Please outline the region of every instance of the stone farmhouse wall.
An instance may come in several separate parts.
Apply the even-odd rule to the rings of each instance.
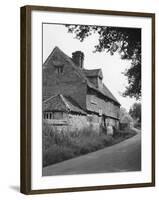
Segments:
[[[64,117],[60,119],[43,119],[44,121],[44,123],[48,124],[53,130],[60,133],[61,132],[65,133],[66,134],[72,132],[78,133],[85,129],[85,130],[89,130],[97,133],[98,134],[99,134],[101,129],[100,129],[102,124],[104,123],[102,117],[95,114],[87,114],[86,116],[84,115],[79,115],[75,114],[65,113]],[[108,117],[108,118],[105,119],[105,124],[107,125],[108,123],[117,128],[119,127],[119,123],[118,120],[113,119]]]
[[[95,114],[79,115],[75,114],[65,113],[64,118],[58,119],[43,119],[44,121],[44,123],[48,124],[54,130],[60,133],[61,132],[66,133],[66,134],[70,132],[77,132],[81,131],[85,129],[89,129],[91,131],[97,132],[98,135],[100,131],[101,121],[102,123],[102,118],[99,116]]]
[[[85,128],[88,128],[89,124],[87,122],[87,116],[83,115],[79,115],[75,114],[65,113],[65,114],[64,118],[58,119],[44,119],[44,123],[46,123],[55,130],[55,131],[60,132],[62,131],[63,133],[76,132],[80,131]]]

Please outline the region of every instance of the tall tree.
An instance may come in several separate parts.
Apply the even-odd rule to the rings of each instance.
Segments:
[[[122,119],[125,115],[129,114],[128,113],[124,107],[120,107],[119,115],[119,119]]]
[[[71,33],[78,39],[83,43],[84,39],[90,36],[95,33],[98,34],[98,42],[95,46],[94,52],[108,52],[112,55],[116,52],[117,52],[121,55],[121,59],[131,59],[131,67],[124,72],[124,75],[127,76],[128,80],[128,86],[127,86],[125,91],[122,96],[127,96],[134,97],[137,99],[141,99],[141,29],[133,28],[107,27],[109,26],[99,26],[77,25],[66,25],[67,29],[68,27],[68,32]]]
[[[141,103],[134,103],[132,107],[130,108],[129,113],[133,119],[137,120],[137,122],[141,123]]]

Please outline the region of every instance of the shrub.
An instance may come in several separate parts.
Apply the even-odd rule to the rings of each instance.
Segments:
[[[70,148],[65,146],[60,146],[55,144],[52,146],[43,153],[43,166],[45,166],[55,163],[71,158],[75,157],[74,156],[74,154]]]
[[[135,130],[131,129],[126,129],[124,130],[117,130],[114,136],[114,137],[118,137],[127,138],[131,137],[137,134],[137,132]]]
[[[134,126],[134,128],[141,129],[141,123],[135,123]]]

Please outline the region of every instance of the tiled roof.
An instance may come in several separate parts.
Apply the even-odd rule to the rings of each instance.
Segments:
[[[44,101],[43,102],[43,111],[61,111],[65,112],[69,111],[81,114],[86,114],[86,112],[82,110],[79,106],[71,97],[62,95],[63,94],[60,94],[53,96]]]
[[[70,57],[67,55],[57,47],[55,47],[44,63],[43,65],[44,69],[45,69],[45,68],[48,64],[51,57],[53,57],[54,53],[57,54],[63,55],[62,56],[65,61],[65,62],[69,63],[70,67],[72,67],[77,73],[80,78],[86,81],[87,79],[87,78],[79,67],[77,67]]]
[[[82,69],[76,66],[75,64],[69,56],[68,56],[62,51],[57,47],[55,47],[49,56],[46,60],[43,65],[45,69],[45,65],[46,67],[48,63],[51,57],[52,57],[55,52],[61,54],[63,57],[66,63],[67,62],[68,62],[71,68],[72,67],[74,70],[82,80],[86,81],[88,87],[103,95],[108,98],[112,100],[118,104],[120,105],[120,104],[110,91],[103,83],[103,88],[101,89],[102,88],[97,88],[94,84],[90,82],[87,76],[92,75],[97,75],[97,74],[101,76],[102,76],[102,72],[101,69],[94,69],[92,70]]]
[[[113,94],[111,92],[105,85],[106,84],[103,84],[103,88],[98,90],[102,90],[100,91],[104,93],[104,95],[113,100],[117,103],[120,104]]]
[[[102,88],[99,88],[95,87],[95,85],[89,81],[87,81],[87,85],[91,88],[97,92],[98,92],[108,98],[112,100],[118,104],[120,105],[120,103],[118,101],[110,91],[105,85],[104,83]]]
[[[90,69],[92,70],[88,69],[90,70],[86,69],[83,69],[83,71],[87,78],[88,77],[96,77],[100,76],[98,77],[103,78],[102,72],[101,69]]]
[[[56,96],[52,96],[44,101],[43,102],[43,110],[46,111],[56,110],[57,111],[67,111],[68,109],[66,106],[66,105],[63,100],[62,101],[61,95],[54,95]]]

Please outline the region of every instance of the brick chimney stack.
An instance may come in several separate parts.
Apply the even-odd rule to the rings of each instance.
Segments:
[[[84,53],[80,51],[76,51],[72,53],[72,59],[75,64],[82,69],[83,69],[84,59]]]

